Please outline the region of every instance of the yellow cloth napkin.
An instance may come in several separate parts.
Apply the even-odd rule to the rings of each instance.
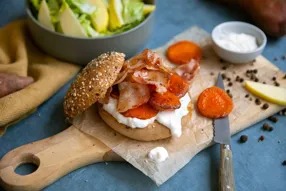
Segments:
[[[22,76],[30,76],[34,78],[35,82],[29,86],[21,90],[1,98],[0,99],[0,135],[4,133],[7,126],[24,117],[33,111],[42,103],[55,93],[60,88],[74,76],[80,69],[80,67],[66,62],[60,61],[48,55],[37,48],[33,43],[27,29],[25,20],[16,21],[0,29],[0,72],[13,73]]]

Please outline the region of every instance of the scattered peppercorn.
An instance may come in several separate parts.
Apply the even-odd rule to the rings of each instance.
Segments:
[[[220,59],[219,62],[223,63],[225,61],[222,59]]]
[[[256,77],[254,81],[257,82],[260,80],[257,78]]]
[[[284,54],[282,57],[283,60],[286,60],[286,56]]]
[[[251,73],[251,70],[247,70],[246,73]]]
[[[209,74],[212,76],[215,74],[212,72]]]
[[[280,86],[281,85],[277,82],[274,82],[275,87],[276,86]]]
[[[285,159],[282,163],[282,165],[286,166],[286,161]]]
[[[253,72],[255,74],[257,74],[258,70],[256,69],[254,69]]]
[[[266,84],[266,82],[263,82],[263,84]]]
[[[264,136],[260,136],[258,142],[262,141],[266,138]]]
[[[240,138],[240,142],[243,143],[247,142],[248,138],[248,136],[244,135],[243,134]]]
[[[273,131],[273,127],[270,127],[269,130],[270,132]]]
[[[279,119],[278,118],[274,116],[270,116],[269,118],[268,116],[268,120],[269,120],[274,123],[277,123]]]
[[[233,85],[231,81],[230,83],[229,81],[228,86],[232,86]]]
[[[228,68],[225,66],[223,66],[222,69],[225,70]]]
[[[264,129],[262,130],[269,131],[270,127],[271,126],[267,123],[264,123],[262,127]]]
[[[227,81],[231,81],[231,78],[227,78]]]
[[[222,74],[221,75],[223,80],[226,79],[226,75],[224,73]]]
[[[269,108],[269,104],[268,103],[264,103],[266,104],[263,104],[262,109],[265,110]]]
[[[245,80],[242,78],[238,81],[241,83]]]
[[[257,97],[255,100],[256,105],[260,105],[261,103],[261,102]]]
[[[273,77],[272,80],[275,81],[276,81],[276,77]]]
[[[286,79],[286,73],[283,78],[284,79]]]
[[[246,93],[245,98],[248,98],[249,96],[249,94],[247,94]]]
[[[277,61],[279,59],[276,57],[275,56],[274,61]]]
[[[230,93],[230,90],[228,89],[225,91],[228,93]]]
[[[252,101],[253,100],[250,96],[249,100]]]

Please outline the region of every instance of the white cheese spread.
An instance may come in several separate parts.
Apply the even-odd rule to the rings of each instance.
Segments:
[[[180,99],[181,104],[180,108],[173,111],[161,111],[154,117],[149,119],[143,120],[136,118],[126,117],[121,114],[117,111],[117,100],[111,97],[110,96],[109,103],[103,105],[103,109],[109,113],[111,115],[120,123],[128,126],[132,128],[143,128],[154,122],[156,120],[160,123],[169,128],[173,136],[178,137],[180,137],[182,133],[182,129],[181,120],[183,116],[187,115],[189,111],[188,109],[188,105],[190,101],[190,97],[187,93],[185,96]]]
[[[216,41],[218,44],[226,49],[237,52],[241,52],[241,53],[253,51],[257,49],[258,47],[256,39],[254,36],[242,33],[225,32],[221,32],[223,33],[219,34],[216,40]]]
[[[168,151],[163,147],[157,147],[153,149],[149,152],[148,156],[149,158],[149,159],[157,163],[165,161],[168,158],[169,154],[168,156]]]

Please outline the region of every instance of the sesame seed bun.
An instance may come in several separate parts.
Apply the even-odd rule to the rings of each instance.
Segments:
[[[124,63],[125,54],[121,53],[113,52],[109,52],[101,55],[97,58],[91,61],[82,71],[77,77],[75,81],[71,85],[65,97],[64,104],[64,112],[68,119],[71,120],[78,115],[84,111],[97,101],[102,98],[104,98],[108,88],[112,86],[116,79]]]
[[[169,128],[168,128],[156,121],[153,123],[144,128],[131,128],[125,125],[120,123],[112,116],[107,112],[104,109],[100,108],[99,113],[101,117],[109,127],[110,127],[121,134],[132,139],[134,139],[140,141],[154,141],[164,139],[171,137],[171,132]]]

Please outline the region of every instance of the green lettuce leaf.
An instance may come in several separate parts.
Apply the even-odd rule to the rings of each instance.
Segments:
[[[57,24],[55,23],[59,22],[59,18],[60,8],[61,0],[47,0],[47,2],[50,12],[51,20],[53,24]]]
[[[89,4],[87,0],[65,0],[70,7],[76,15],[77,14],[86,14],[91,15],[96,9],[96,7],[94,6]]]
[[[92,27],[89,15],[83,14],[78,18],[78,19],[80,23],[90,38],[91,37],[98,37],[99,35],[99,33]]]
[[[143,2],[132,0],[122,0],[123,6],[123,16],[124,22],[128,24],[132,23],[136,21],[142,21],[144,18],[143,10],[144,4]]]
[[[40,7],[40,4],[42,0],[30,0],[30,1],[36,10],[38,11]]]

